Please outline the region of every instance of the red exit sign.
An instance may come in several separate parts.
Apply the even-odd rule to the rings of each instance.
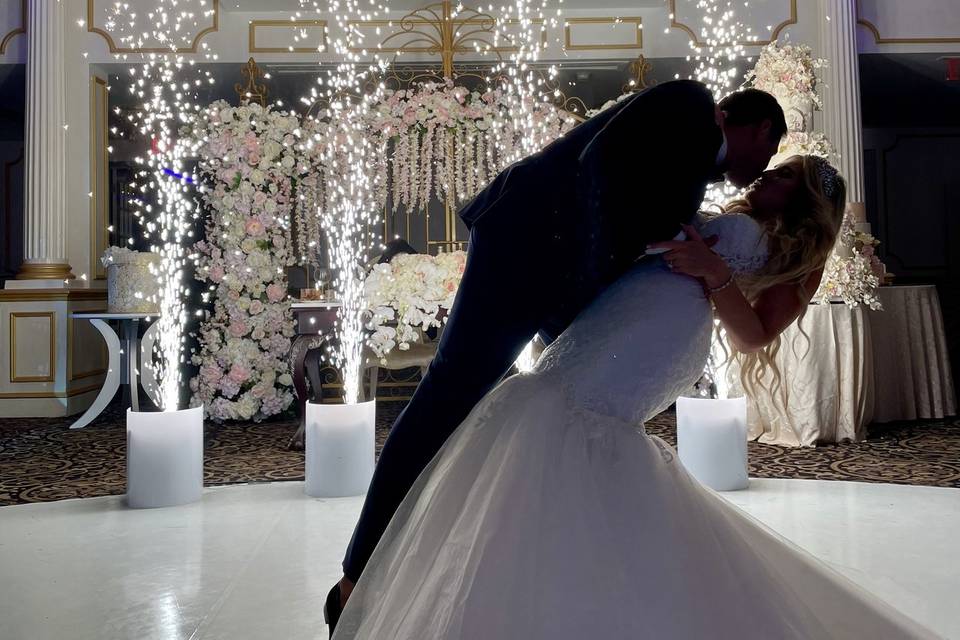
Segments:
[[[942,59],[946,62],[946,81],[960,81],[960,57],[947,57]]]

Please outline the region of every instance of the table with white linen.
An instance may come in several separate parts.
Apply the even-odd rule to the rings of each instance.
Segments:
[[[749,396],[748,408],[749,438],[787,446],[813,446],[820,442],[859,441],[865,439],[867,426],[872,422],[940,418],[956,414],[956,402],[939,301],[934,286],[882,287],[878,293],[885,310],[877,311],[842,304],[810,305],[801,321],[784,330],[775,361],[782,377],[778,388],[772,371],[766,371],[761,385]],[[726,375],[733,394],[739,393],[737,366],[731,364]]]
[[[874,405],[873,360],[869,311],[862,307],[852,308],[843,304],[809,305],[801,322],[793,324],[782,333],[780,347],[774,359],[781,377],[778,385],[772,370],[768,367],[754,392],[748,395],[748,430],[750,439],[790,446],[813,446],[818,442],[838,442],[846,440],[862,440],[873,417]],[[737,367],[732,364],[726,373],[734,394],[741,393],[735,381],[739,378]]]
[[[882,287],[878,294],[885,310],[870,314],[873,351],[873,377],[875,392],[874,421],[880,423],[904,420],[935,419],[956,415],[956,399],[941,310],[936,288],[932,285]]]

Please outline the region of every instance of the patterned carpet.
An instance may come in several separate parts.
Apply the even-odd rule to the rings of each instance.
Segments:
[[[111,406],[94,425],[73,432],[67,428],[72,419],[0,419],[0,505],[6,505],[121,494],[125,491],[125,440],[124,417],[118,405]],[[751,477],[790,478],[879,482],[960,488],[960,419],[886,426],[872,430],[867,442],[820,446],[815,449],[796,449],[751,443],[749,447]],[[287,442],[297,427],[294,419],[257,424],[207,425],[204,484],[214,485],[303,479],[303,453],[286,450]],[[378,406],[377,442],[379,451],[390,425],[403,406],[401,402],[381,402]],[[648,431],[675,445],[675,416],[668,411],[647,424]]]

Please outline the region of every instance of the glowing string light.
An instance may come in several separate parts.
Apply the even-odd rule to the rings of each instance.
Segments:
[[[737,20],[733,2],[729,0],[698,0],[697,9],[702,12],[698,37],[689,43],[693,53],[686,58],[696,63],[693,77],[707,86],[717,102],[739,86],[738,77],[740,73],[737,64],[742,59],[750,60],[743,44],[758,40],[750,28]],[[741,191],[729,183],[708,187],[702,209],[715,208],[736,197]]]

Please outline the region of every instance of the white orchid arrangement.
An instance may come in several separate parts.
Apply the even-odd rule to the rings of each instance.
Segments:
[[[445,321],[445,314],[452,306],[466,264],[466,254],[461,250],[432,256],[421,254],[398,254],[388,263],[375,265],[366,278],[364,288],[368,317],[366,328],[369,332],[368,345],[381,360],[393,349],[408,350],[411,343],[422,341],[422,333],[432,328],[440,328]]]
[[[836,149],[825,135],[819,132],[797,131],[793,130],[788,132],[781,142],[778,152],[777,157],[783,158],[795,155],[812,155],[822,157],[834,163],[838,155]]]

